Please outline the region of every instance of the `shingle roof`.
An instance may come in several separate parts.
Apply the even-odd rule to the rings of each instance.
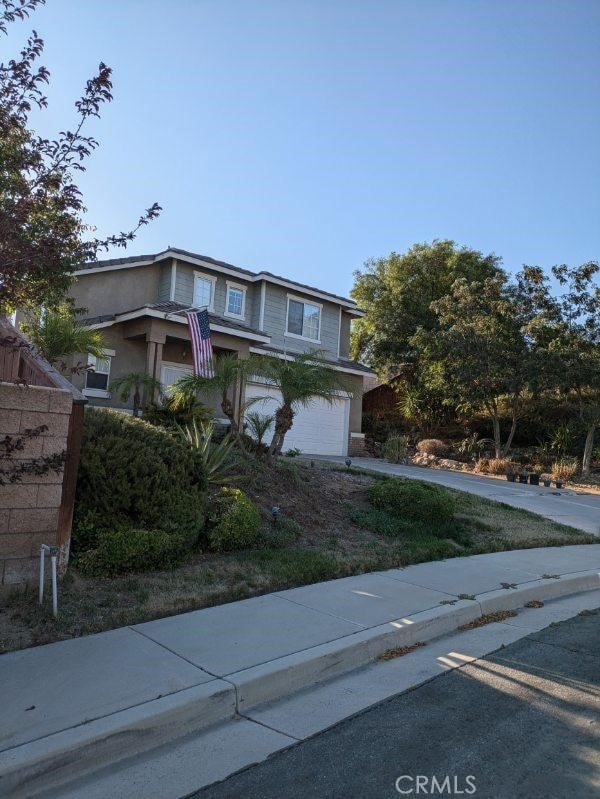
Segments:
[[[101,260],[84,264],[81,269],[88,269],[114,266],[119,264],[151,262],[158,261],[165,257],[168,252],[172,252],[182,256],[204,261],[211,264],[233,270],[243,275],[247,275],[252,278],[264,277],[287,282],[299,288],[319,293],[354,305],[354,301],[346,297],[306,284],[264,270],[256,271],[248,270],[205,255],[172,247],[167,250],[159,253],[139,256],[133,256],[116,259]]]
[[[94,317],[87,317],[77,321],[87,325],[91,325],[113,320],[115,319],[115,314],[107,314]]]
[[[214,314],[209,314],[210,322],[225,327],[259,335],[264,337],[266,335],[258,330],[237,322],[233,320],[218,316]],[[189,309],[189,306],[179,303],[171,301],[166,301],[145,306],[152,309],[167,313],[180,313]]]
[[[142,311],[147,308],[168,314],[180,314],[190,307],[180,303],[169,301],[164,302],[149,304],[122,311],[117,314],[108,314],[100,316],[84,318],[80,320],[82,324],[89,325],[99,324],[108,321],[119,321],[118,317],[138,311]],[[243,331],[243,332],[256,335],[264,339],[266,334],[258,330],[230,319],[225,318],[209,313],[210,323],[233,330]]]
[[[373,374],[374,372],[371,368],[359,362],[340,358],[335,359],[323,358],[322,360],[326,363],[363,372],[366,374]],[[291,355],[299,354],[295,352],[293,353],[273,346],[260,344],[260,350],[267,352],[271,352],[275,354],[282,355],[284,354]]]

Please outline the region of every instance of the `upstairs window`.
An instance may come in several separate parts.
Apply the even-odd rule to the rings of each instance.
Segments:
[[[216,279],[208,276],[195,273],[194,275],[193,306],[196,308],[205,308],[210,311],[214,311],[214,296]]]
[[[226,315],[239,318],[244,318],[245,312],[245,296],[246,292],[244,288],[233,284],[228,283],[226,303]]]
[[[318,342],[320,338],[320,330],[321,306],[307,302],[288,297],[287,325],[286,330],[289,335],[308,339],[313,341]]]

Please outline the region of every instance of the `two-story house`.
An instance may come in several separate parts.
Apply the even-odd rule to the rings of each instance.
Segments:
[[[85,324],[102,330],[106,346],[104,360],[90,360],[91,370],[72,379],[93,404],[126,409],[132,405],[111,394],[111,380],[130,372],[144,372],[158,378],[166,389],[193,367],[185,309],[207,307],[210,317],[214,355],[232,351],[245,358],[251,353],[268,354],[283,358],[308,350],[320,350],[333,367],[343,373],[348,391],[332,404],[317,400],[297,413],[285,447],[296,447],[306,453],[343,455],[362,450],[361,420],[363,379],[372,370],[348,358],[351,320],[362,315],[354,301],[265,272],[253,272],[201,255],[172,248],[157,254],[94,262],[78,271],[71,293],[76,308],[86,308]],[[279,403],[274,389],[252,379],[245,387],[245,397],[267,397],[254,407],[261,413],[272,413]],[[233,399],[239,409],[243,399],[238,391]]]

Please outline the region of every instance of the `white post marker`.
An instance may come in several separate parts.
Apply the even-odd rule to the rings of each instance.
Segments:
[[[52,598],[53,616],[57,617],[58,613],[57,590],[57,547],[42,544],[40,548],[39,594],[39,604],[43,604],[44,588],[45,566],[45,555],[47,551],[50,555],[51,559]]]

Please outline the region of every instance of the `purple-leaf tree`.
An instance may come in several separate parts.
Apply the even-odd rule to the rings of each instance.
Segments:
[[[124,247],[135,238],[137,231],[157,216],[162,208],[156,203],[147,208],[132,229],[102,239],[90,237],[91,229],[84,221],[85,207],[82,195],[75,182],[76,172],[85,170],[86,160],[99,144],[87,133],[86,124],[94,117],[99,117],[102,105],[112,100],[111,68],[100,62],[97,74],[88,80],[81,98],[75,103],[76,123],[73,130],[62,130],[55,139],[40,137],[30,127],[31,110],[46,109],[47,101],[44,91],[51,77],[48,69],[38,63],[43,51],[43,39],[33,30],[18,57],[0,65],[0,314],[17,308],[54,307],[63,299],[69,287],[73,272],[84,262],[96,260],[99,254],[111,247]],[[0,0],[0,34],[6,34],[9,23],[27,18],[44,0]]]

